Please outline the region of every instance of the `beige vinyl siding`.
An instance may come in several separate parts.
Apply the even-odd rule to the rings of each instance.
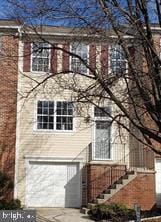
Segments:
[[[34,127],[36,119],[36,103],[34,99],[25,102],[25,104],[20,114],[20,139],[19,143],[20,149],[20,154],[21,152],[25,155],[31,154],[36,155],[45,155],[70,156],[74,158],[76,156],[84,149],[86,148],[91,141],[90,125],[85,124],[82,117],[82,121],[78,118],[74,118],[74,123],[75,127],[74,131],[70,132],[57,132],[53,130],[50,131],[46,130],[38,130]]]
[[[41,157],[45,156],[52,157],[71,158],[71,161],[74,161],[82,157],[85,163],[86,155],[85,157],[87,147],[92,140],[91,125],[93,123],[86,124],[83,117],[81,118],[78,117],[74,118],[74,131],[70,132],[59,132],[42,130],[38,130],[34,127],[36,119],[36,102],[39,100],[46,100],[61,101],[72,100],[68,91],[58,96],[58,93],[48,93],[44,94],[44,86],[41,87],[43,88],[39,87],[39,92],[34,92],[26,99],[19,101],[20,108],[19,117],[19,124],[20,128],[19,137],[19,152],[18,163],[19,167],[18,174],[17,186],[18,190],[18,197],[22,202],[23,205],[25,205],[26,181],[26,174],[25,176],[26,168],[26,164],[25,157],[29,155],[30,156],[37,156]],[[31,87],[30,83],[26,84],[29,80],[22,75],[21,82],[21,86],[23,90],[27,90]],[[51,86],[52,81],[48,83],[51,84],[49,87],[45,86],[48,88],[53,86]],[[55,83],[54,86],[56,88]]]
[[[18,169],[16,173],[16,180],[17,194],[16,198],[19,198],[22,202],[23,206],[25,204],[26,170],[26,156],[30,156],[43,157],[43,156],[57,158],[66,158],[70,157],[71,161],[75,161],[80,158],[83,158],[83,162],[85,163],[87,158],[86,154],[88,146],[93,140],[93,121],[86,123],[84,119],[86,112],[92,115],[92,107],[88,108],[84,107],[81,113],[78,114],[82,116],[80,117],[76,115],[74,119],[74,132],[58,132],[52,131],[38,130],[35,128],[36,114],[36,103],[38,100],[67,101],[65,100],[71,101],[75,95],[69,91],[60,89],[59,83],[63,84],[61,80],[62,76],[64,79],[66,84],[72,81],[71,75],[59,76],[48,80],[45,84],[40,86],[31,93],[29,93],[35,85],[35,80],[40,82],[47,76],[38,74],[30,73],[24,75],[22,71],[23,63],[21,55],[19,61],[19,75],[18,92],[19,90],[18,102],[17,125],[18,125],[17,146],[18,151],[17,152],[16,164]],[[117,162],[117,161],[121,159],[125,153],[128,153],[128,145],[124,146],[120,145],[120,149],[118,152],[116,145],[112,145],[113,153],[113,160]],[[114,124],[111,131],[112,140],[112,144],[121,144],[117,128]],[[82,87],[89,84],[89,80],[84,82],[84,78],[78,77],[80,78],[75,79]],[[127,134],[123,129],[122,133],[124,136],[124,143],[128,143],[128,138]],[[58,56],[58,61],[60,62],[62,58],[62,53],[60,52]],[[97,64],[99,68],[100,64],[98,62],[100,55],[98,53],[97,60]],[[20,50],[22,46],[23,48],[23,43],[20,41]],[[100,51],[100,47],[98,45],[96,50]],[[58,65],[59,70],[61,70],[61,64]],[[117,108],[113,105],[113,112]],[[22,98],[21,94],[22,95],[27,98]]]

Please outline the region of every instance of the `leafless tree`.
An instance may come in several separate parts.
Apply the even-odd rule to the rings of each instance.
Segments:
[[[17,0],[7,0],[10,8],[12,5],[13,13],[8,16],[20,19],[25,29],[27,24],[35,32],[42,41],[50,43],[51,47],[57,50],[64,51],[71,57],[73,56],[79,59],[80,63],[84,64],[90,72],[90,76],[83,73],[77,73],[72,70],[65,70],[65,73],[73,73],[71,84],[67,84],[65,79],[61,72],[57,73],[59,77],[59,83],[62,88],[67,88],[72,91],[76,101],[84,103],[91,103],[101,108],[101,101],[108,100],[117,106],[119,111],[116,113],[109,114],[113,120],[120,126],[124,128],[139,141],[149,146],[156,153],[161,154],[161,74],[160,45],[160,41],[159,37],[161,28],[161,6],[159,0],[150,0],[146,1],[138,0],[128,0],[124,1],[118,0],[89,0],[91,1],[83,0],[79,1],[67,0],[54,1],[46,0],[25,1]],[[41,34],[43,24],[44,25],[70,26],[74,32],[81,33],[86,33],[89,41],[91,37],[96,42],[100,42],[104,44],[115,44],[120,45],[123,50],[115,49],[118,53],[122,53],[126,58],[126,65],[121,66],[115,71],[106,67],[102,69],[93,66],[79,55],[60,47],[54,45]],[[90,84],[80,88],[77,79],[78,74],[85,79],[89,79]],[[38,89],[40,85],[53,78],[53,74],[45,77],[42,82],[38,82],[31,91]],[[129,121],[129,125],[125,124],[125,120]]]

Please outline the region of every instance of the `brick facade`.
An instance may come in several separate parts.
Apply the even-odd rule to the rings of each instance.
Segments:
[[[142,210],[149,210],[153,207],[154,207],[156,203],[155,184],[155,172],[153,171],[146,172],[138,172],[136,178],[134,179],[125,186],[110,198],[106,203],[112,203],[112,202],[124,204],[130,208],[134,208],[134,203],[136,203],[140,205]],[[104,172],[108,172],[111,166],[105,165],[90,165],[88,168],[88,202],[90,202],[94,199],[100,194],[107,188],[106,184],[108,181],[107,176],[111,177],[110,173],[109,175],[105,175]],[[125,171],[124,170],[124,166],[115,166],[115,170],[112,176],[112,180],[115,181],[118,176],[122,174],[123,175]],[[95,184],[94,181],[98,181]],[[100,178],[101,176],[101,180],[99,180]]]
[[[18,65],[18,38],[13,35],[15,34],[3,34],[1,38],[0,64],[0,80],[1,78],[0,85],[0,142],[1,164],[0,166],[2,171],[6,174],[14,181],[15,155],[16,133],[16,113],[17,91],[17,87]],[[9,195],[11,197],[14,195],[12,190]]]
[[[106,184],[110,184],[109,185],[114,182],[120,177],[125,174],[126,165],[116,165],[98,164],[91,164],[89,165],[88,166],[88,184],[87,188],[88,192],[88,202],[90,202],[94,199],[107,188],[108,185]]]
[[[81,177],[82,181],[82,206],[86,206],[88,202],[87,197],[87,178],[88,172],[87,174],[88,170],[87,172],[88,168],[86,164],[82,169],[82,179]]]
[[[132,181],[128,184],[111,198],[108,202],[115,202],[124,204],[131,208],[135,207],[134,206],[134,203],[136,203],[140,205],[142,210],[148,210],[152,209],[155,205],[156,201],[155,190],[155,173],[147,173],[141,172],[143,173],[137,173],[137,177]]]

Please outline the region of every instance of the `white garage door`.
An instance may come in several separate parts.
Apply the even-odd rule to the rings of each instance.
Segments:
[[[156,199],[157,205],[161,206],[161,159],[156,159],[155,167],[156,175]]]
[[[75,163],[55,163],[37,162],[29,161],[27,173],[27,177],[26,203],[28,207],[74,207],[79,208],[81,204],[80,203],[80,179],[79,164]]]

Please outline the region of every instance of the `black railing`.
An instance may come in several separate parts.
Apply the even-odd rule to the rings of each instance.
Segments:
[[[139,171],[139,172],[147,170],[154,170],[154,154],[151,150],[147,148],[130,149],[125,145],[127,144],[115,144],[117,143],[111,145],[112,150],[111,151],[111,159],[107,159],[105,162],[105,158],[100,159],[94,158],[95,157],[94,153],[92,153],[94,150],[92,144],[89,145],[87,155],[88,155],[87,174],[88,175],[87,180],[87,186],[88,202],[92,202],[102,193],[108,188],[110,187],[124,175],[129,171]],[[101,155],[102,157],[102,152]]]
[[[111,159],[105,160],[105,158],[100,159],[96,159],[94,153],[94,144],[90,143],[87,147],[82,150],[73,160],[73,162],[78,161],[79,158],[84,159],[84,162],[82,170],[82,193],[83,205],[85,205],[89,202],[93,201],[97,197],[105,190],[113,184],[122,176],[128,171],[137,171],[154,170],[154,154],[149,148],[144,148],[130,149],[129,146],[123,143],[114,143],[110,145],[111,152],[110,155]]]
[[[107,161],[107,163],[114,163],[118,165],[126,165],[130,170],[134,170],[137,168],[144,170],[153,170],[154,168],[154,153],[149,148],[145,147],[139,147],[135,149],[132,149],[124,143],[112,143],[110,146],[110,150],[106,152],[105,153],[105,148],[102,152],[100,149],[100,156],[98,152],[96,154],[95,147],[95,143],[90,143],[86,149],[86,163],[88,163],[94,161],[99,161],[101,164],[101,161]]]
[[[88,168],[88,172],[91,172],[88,178],[88,202],[92,202],[96,198],[104,191],[111,186],[117,181],[124,175],[126,174],[126,165],[110,165],[105,167],[99,166],[97,166],[97,171],[92,173],[93,170],[94,172],[93,165],[89,165]]]

